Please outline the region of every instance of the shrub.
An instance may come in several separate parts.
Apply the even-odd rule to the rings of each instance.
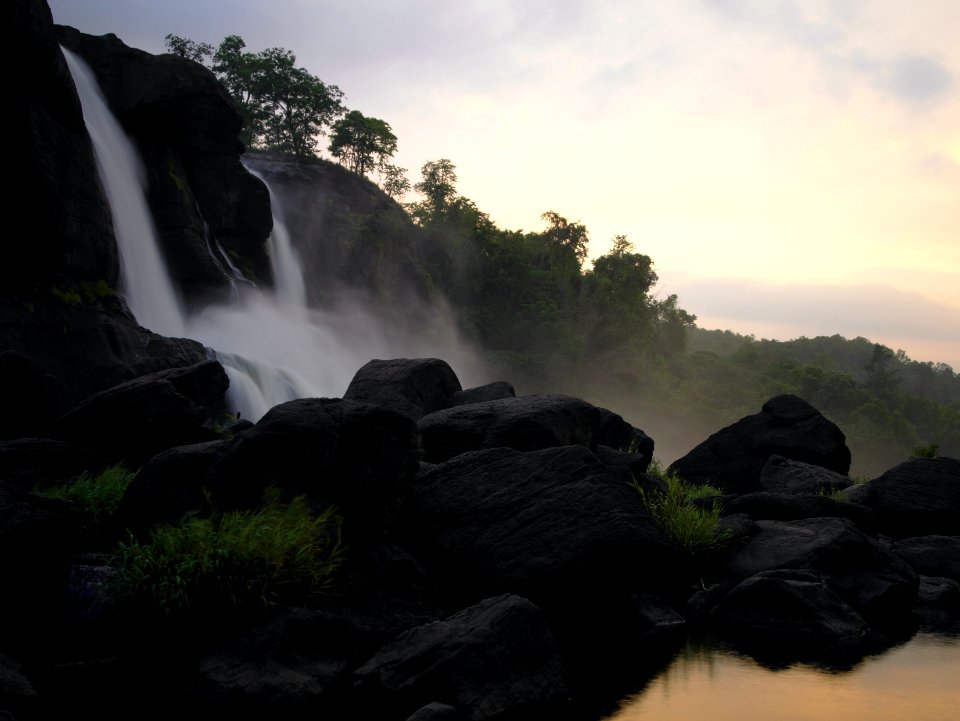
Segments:
[[[668,537],[687,553],[696,556],[703,555],[721,547],[729,533],[717,534],[717,524],[721,510],[719,502],[715,500],[708,508],[693,501],[718,496],[721,492],[713,486],[688,484],[675,473],[663,470],[659,462],[655,458],[650,467],[650,472],[665,481],[666,491],[646,492],[635,480],[631,485],[639,492],[655,521]]]
[[[939,455],[939,444],[935,443],[931,443],[926,445],[921,445],[913,448],[910,454],[910,458],[937,458]]]
[[[160,612],[168,618],[219,614],[226,610],[242,611],[269,606],[281,602],[303,602],[327,588],[341,563],[343,550],[340,541],[340,518],[332,508],[314,516],[302,496],[283,504],[274,496],[261,509],[254,511],[232,511],[210,518],[188,517],[176,526],[162,526],[153,531],[148,542],[141,543],[131,537],[130,542],[119,544],[117,572],[107,587],[108,594],[123,605]]]
[[[87,472],[82,473],[74,482],[51,487],[40,491],[43,495],[68,500],[76,505],[81,515],[81,531],[84,536],[95,536],[106,528],[114,515],[124,493],[135,477],[135,473],[128,471],[121,463],[107,468],[95,476]]]

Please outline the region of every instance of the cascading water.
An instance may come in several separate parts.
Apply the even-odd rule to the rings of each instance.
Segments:
[[[389,335],[382,324],[358,306],[344,306],[328,312],[307,308],[303,272],[281,217],[276,217],[268,248],[275,275],[275,292],[265,292],[248,283],[237,283],[237,296],[232,303],[212,306],[185,317],[162,258],[155,228],[144,196],[138,155],[106,105],[93,74],[81,60],[64,49],[79,93],[88,130],[95,143],[101,175],[115,219],[117,239],[123,261],[123,292],[138,323],[161,334],[192,338],[204,344],[223,365],[230,380],[227,403],[244,417],[255,421],[276,404],[302,397],[341,397],[356,370],[370,358],[398,356],[398,349],[385,339]],[[422,354],[415,339],[405,338],[401,351]],[[270,191],[275,214],[280,205]]]
[[[137,152],[110,110],[89,67],[74,52],[61,48],[80,97],[84,118],[94,149],[103,185],[111,209],[121,262],[121,279],[122,293],[132,313],[141,325],[163,335],[184,336],[184,313],[156,241],[156,233],[144,194],[145,174]]]

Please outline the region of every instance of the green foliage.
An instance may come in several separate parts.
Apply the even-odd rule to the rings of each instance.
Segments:
[[[165,526],[154,530],[146,544],[133,539],[120,545],[117,572],[108,587],[109,594],[114,598],[137,609],[159,612],[169,618],[215,615],[227,610],[247,611],[281,602],[303,603],[329,586],[342,561],[343,550],[340,541],[340,519],[332,508],[314,516],[302,496],[282,504],[275,496],[257,511],[231,511],[212,518],[189,517],[176,526]]]
[[[647,492],[635,481],[630,484],[639,492],[655,521],[668,537],[690,556],[701,557],[720,548],[726,540],[728,534],[717,534],[717,524],[721,510],[719,503],[715,500],[708,509],[693,502],[699,499],[707,499],[720,495],[720,490],[706,484],[700,485],[686,483],[675,472],[663,470],[659,462],[654,459],[649,472],[661,478],[666,483],[666,491]]]
[[[171,34],[165,36],[165,45],[169,53],[201,63],[214,52],[213,46],[206,43],[198,43],[194,41]]]
[[[333,156],[339,160],[356,173],[363,175],[375,168],[383,168],[388,158],[392,157],[397,149],[397,139],[388,123],[377,118],[367,117],[357,110],[353,110],[334,123],[329,148]]]
[[[935,443],[930,443],[925,445],[920,445],[913,448],[910,454],[909,458],[937,458],[939,455],[939,444]]]
[[[113,517],[124,493],[136,475],[118,464],[107,468],[95,476],[85,472],[72,482],[38,491],[45,495],[70,501],[76,505],[81,515],[81,532],[86,536],[95,535],[105,527]]]

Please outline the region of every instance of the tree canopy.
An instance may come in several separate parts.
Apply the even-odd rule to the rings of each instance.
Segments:
[[[387,161],[397,151],[397,139],[388,123],[380,119],[365,116],[357,110],[353,110],[334,123],[329,148],[332,155],[358,174],[363,175],[375,168],[383,169]]]
[[[225,38],[212,54],[211,68],[233,97],[244,122],[242,140],[250,147],[279,150],[301,156],[316,156],[318,138],[346,111],[342,103],[345,94],[336,86],[325,84],[305,69],[296,65],[296,56],[285,48],[269,48],[258,53],[247,52],[241,36],[231,35]],[[166,35],[166,46],[173,53],[199,61],[210,55],[211,46],[176,36]]]

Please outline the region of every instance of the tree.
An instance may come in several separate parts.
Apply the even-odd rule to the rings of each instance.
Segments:
[[[165,36],[165,46],[169,53],[203,64],[205,58],[210,57],[214,50],[212,45],[205,43],[198,43],[192,40],[171,34]]]
[[[541,215],[541,218],[547,221],[549,226],[543,236],[547,242],[559,247],[569,248],[575,255],[578,264],[582,264],[586,257],[589,238],[586,227],[578,222],[570,222],[565,218],[554,211],[550,210]]]
[[[407,169],[388,163],[384,163],[380,169],[382,177],[383,189],[386,194],[395,199],[398,200],[410,190],[411,185],[406,176]]]
[[[246,52],[244,39],[236,35],[227,35],[214,52],[211,46],[168,34],[166,43],[171,52],[200,61],[212,54],[212,70],[231,95],[243,120],[241,138],[248,146],[280,150],[302,156],[316,155],[316,138],[346,111],[341,102],[345,94],[336,86],[325,84],[302,67],[297,67],[295,54],[283,48],[270,48],[258,53]]]
[[[332,155],[358,174],[363,175],[375,168],[383,168],[387,159],[393,156],[397,149],[397,139],[388,123],[380,119],[366,116],[356,110],[352,110],[334,124],[329,149]]]
[[[457,181],[454,164],[448,159],[443,158],[439,160],[426,162],[421,169],[422,181],[414,185],[414,189],[425,196],[425,201],[418,203],[414,203],[408,206],[411,215],[417,223],[422,225],[428,222],[440,219],[451,202],[456,196],[455,185]]]

